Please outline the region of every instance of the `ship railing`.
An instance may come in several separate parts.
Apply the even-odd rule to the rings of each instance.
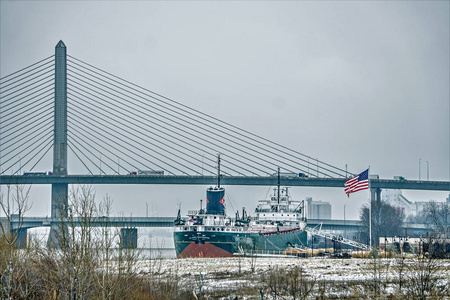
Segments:
[[[322,223],[319,224],[319,225],[313,228],[309,227],[306,227],[305,230],[306,231],[313,235],[319,236],[330,240],[339,242],[339,243],[351,246],[359,249],[366,250],[371,250],[371,247],[368,245],[345,238],[341,236],[337,236],[332,234],[324,233],[326,232],[321,231]],[[316,228],[320,225],[319,229]]]
[[[263,255],[261,256],[268,255],[278,255],[276,256],[286,255],[285,250],[286,249],[280,250],[267,250],[263,249],[259,250],[253,249],[249,250],[245,249],[244,250],[242,246],[238,246],[237,252],[233,254],[236,256],[248,256]],[[293,255],[288,255],[291,256]]]

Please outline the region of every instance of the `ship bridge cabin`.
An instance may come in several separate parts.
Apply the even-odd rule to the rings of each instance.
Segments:
[[[259,224],[280,223],[286,224],[287,223],[297,223],[303,220],[303,201],[295,201],[291,199],[287,188],[283,189],[274,189],[274,194],[270,199],[266,200],[260,200],[258,205],[255,210],[255,222]]]

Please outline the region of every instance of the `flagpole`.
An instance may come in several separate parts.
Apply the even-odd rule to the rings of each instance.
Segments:
[[[370,175],[370,164],[368,170],[368,174],[369,196],[369,247],[372,247],[372,234],[371,215],[372,205],[371,192]]]

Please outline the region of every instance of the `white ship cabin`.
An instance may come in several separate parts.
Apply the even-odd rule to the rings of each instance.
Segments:
[[[214,214],[206,214],[203,209],[199,211],[195,210],[189,210],[187,216],[188,214],[188,220],[183,224],[175,226],[175,231],[197,231],[204,232],[202,231],[223,232],[242,232],[248,230],[248,224],[241,226],[241,224],[228,216],[224,215]]]
[[[255,210],[255,222],[258,224],[266,224],[277,223],[282,226],[295,227],[301,227],[304,220],[303,209],[304,208],[303,201],[295,201],[291,199],[288,190],[288,188],[280,189],[278,199],[278,189],[274,188],[274,193],[268,200],[260,200],[256,209]]]

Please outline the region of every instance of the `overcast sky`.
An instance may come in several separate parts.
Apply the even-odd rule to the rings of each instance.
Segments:
[[[2,77],[53,54],[58,41],[63,39],[70,55],[213,116],[336,166],[359,172],[370,166],[372,173],[388,179],[400,174],[408,179],[419,179],[419,158],[424,179],[428,160],[430,180],[450,181],[449,66],[449,1],[360,1],[310,1],[183,2],[141,1],[1,1],[0,30],[0,73]],[[145,216],[145,202],[161,215],[174,215],[176,203],[181,202],[184,210],[196,208],[198,199],[203,198],[205,187],[178,187],[164,186],[128,187],[96,186],[99,199],[107,192],[114,200],[114,212]],[[342,189],[294,188],[293,195],[299,200],[308,196],[333,203],[333,218],[343,218],[342,209],[346,204],[347,218],[357,218],[359,208],[367,199],[367,193],[360,192],[347,199]],[[245,206],[252,211],[258,199],[265,197],[268,188],[228,187],[228,193],[235,209]],[[33,215],[50,214],[49,187],[33,187]],[[403,192],[412,200],[445,200],[447,192]]]

